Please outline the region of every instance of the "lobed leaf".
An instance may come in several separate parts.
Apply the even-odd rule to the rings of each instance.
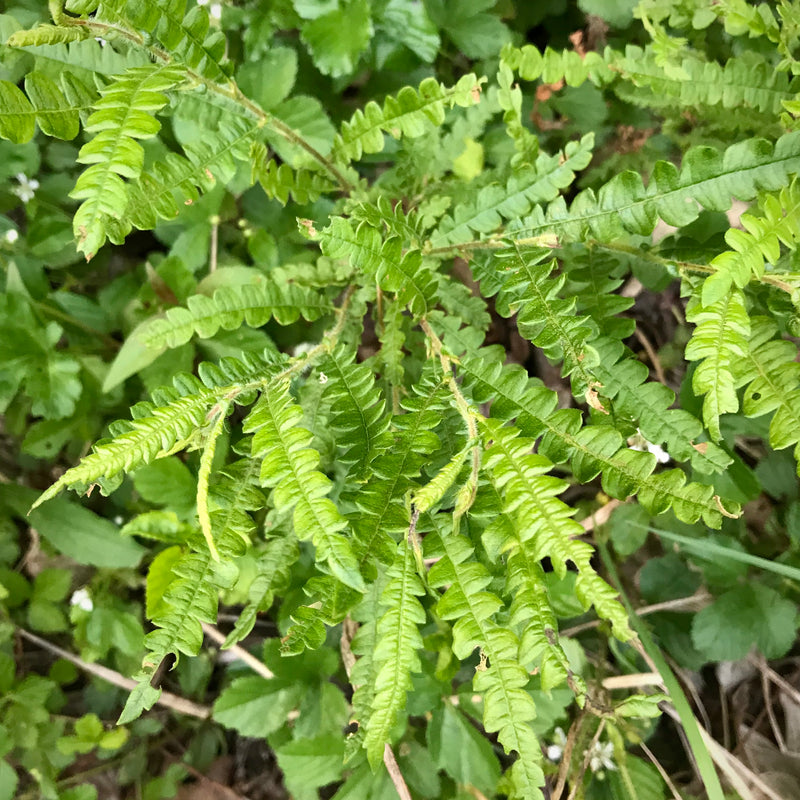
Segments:
[[[396,97],[387,96],[382,107],[373,101],[357,111],[349,121],[344,122],[334,141],[331,157],[335,162],[347,163],[361,158],[364,153],[378,153],[384,149],[384,132],[389,133],[395,138],[403,136],[411,138],[419,137],[432,125],[441,126],[445,117],[445,110],[454,106],[466,107],[480,101],[481,82],[474,74],[463,75],[454,87],[448,88],[433,78],[425,78],[417,91],[411,87],[403,87]]]
[[[62,73],[60,80],[61,88],[45,74],[31,71],[25,78],[25,93],[9,81],[0,81],[0,137],[11,141],[18,145],[32,140],[37,124],[44,134],[65,140],[75,139],[80,129],[79,114],[89,110],[96,98],[96,92],[86,86],[69,72]]]
[[[295,534],[301,539],[312,540],[318,549],[319,559],[328,563],[331,573],[345,584],[358,591],[364,591],[364,582],[349,540],[342,532],[349,527],[347,521],[327,496],[331,487],[330,479],[315,469],[320,455],[309,446],[313,435],[298,426],[303,411],[292,402],[287,382],[282,382],[266,388],[257,404],[245,420],[244,432],[253,433],[252,456],[261,461],[261,480],[263,485],[274,489],[273,500],[277,511],[292,511]]]
[[[149,348],[156,349],[166,347],[175,348],[187,342],[195,335],[204,338],[211,338],[220,330],[235,330],[245,324],[258,329],[273,318],[281,325],[290,325],[302,317],[309,322],[334,311],[332,303],[318,291],[292,283],[264,282],[258,284],[245,284],[238,286],[224,286],[217,289],[211,297],[201,294],[192,295],[188,300],[186,309],[181,307],[169,309],[163,318],[155,318],[141,331],[140,338]]]

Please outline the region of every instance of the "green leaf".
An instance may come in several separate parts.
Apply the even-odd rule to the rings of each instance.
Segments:
[[[355,112],[351,119],[342,124],[340,133],[336,136],[332,152],[333,159],[344,163],[361,158],[362,154],[382,152],[384,145],[384,131],[396,138],[403,136],[415,139],[430,129],[431,125],[441,126],[445,119],[445,110],[454,106],[469,107],[479,103],[482,80],[472,74],[461,76],[456,86],[448,87],[433,78],[427,78],[420,83],[418,91],[406,85],[397,95],[387,97],[382,106],[373,101]]]
[[[648,559],[639,574],[639,588],[644,599],[651,603],[658,603],[690,596],[697,590],[701,582],[698,574],[690,569],[683,558],[674,553],[670,553],[666,556]]]
[[[223,399],[253,402],[253,388],[261,385],[274,365],[257,356],[243,354],[243,361],[228,358],[222,359],[219,365],[205,364],[198,369],[203,381],[183,373],[173,376],[173,386],[160,388],[153,393],[159,404],[141,403],[135,407],[135,420],[120,421],[111,426],[116,437],[97,444],[94,451],[66,473],[37,499],[36,506],[55,496],[65,487],[78,488],[84,492],[87,486],[101,479],[113,489],[118,483],[120,472],[131,470],[165,456],[179,443],[181,448],[186,446],[193,433],[205,425],[207,412]]]
[[[210,80],[224,81],[227,76],[222,62],[225,56],[226,42],[224,34],[216,26],[212,26],[207,9],[202,6],[191,7],[187,14],[185,0],[144,0],[131,4],[118,0],[105,0],[103,6],[108,8],[113,21],[121,15],[134,30],[146,32],[177,56],[176,60],[197,71]]]
[[[453,162],[453,174],[464,181],[468,182],[479,176],[483,172],[484,164],[484,150],[482,145],[471,138],[467,137],[464,141],[464,150]]]
[[[443,25],[448,35],[460,50],[471,59],[490,58],[496,55],[502,45],[510,39],[510,32],[496,15],[485,13],[480,9],[494,7],[494,0],[450,0],[447,4],[446,20]]]
[[[634,695],[627,698],[614,707],[614,713],[619,716],[633,718],[656,718],[661,716],[661,711],[658,706],[658,703],[669,700],[669,696],[662,694],[654,694],[652,695]]]
[[[212,715],[215,720],[224,726],[238,731],[241,736],[262,738],[278,730],[286,723],[287,715],[299,702],[302,695],[302,686],[274,679],[269,680],[259,677],[246,677],[234,680],[229,687],[223,690],[214,704]]]
[[[33,629],[43,633],[54,633],[68,630],[69,624],[66,616],[62,609],[50,602],[41,602],[33,599],[28,607],[28,623]]]
[[[154,362],[167,349],[166,344],[160,348],[149,346],[143,341],[143,333],[149,329],[151,320],[145,320],[130,332],[112,362],[105,376],[102,387],[102,392],[110,392],[128,378],[136,374]]]
[[[694,644],[710,661],[737,660],[744,658],[754,644],[767,659],[779,658],[785,655],[793,644],[799,622],[795,605],[769,587],[754,582],[731,590],[722,595],[695,616],[692,628],[692,637]]]
[[[36,123],[44,134],[66,140],[74,139],[79,130],[79,112],[88,111],[95,96],[94,92],[86,87],[68,71],[61,76],[62,90],[45,74],[33,72],[25,77],[25,91],[28,97],[13,84],[6,81],[0,81],[0,104],[4,108],[0,115],[0,137],[8,139],[19,145],[33,138]]]
[[[244,64],[238,71],[237,80],[241,89],[265,110],[272,110],[288,96],[295,82],[298,67],[296,51],[289,47],[273,47],[256,61]]]
[[[343,736],[337,735],[295,740],[276,748],[275,752],[289,792],[297,800],[315,800],[318,796],[317,789],[339,780],[343,772],[344,741]]]
[[[4,759],[0,759],[0,800],[12,800],[15,796],[16,790],[18,783],[18,777],[14,768]]]
[[[184,78],[184,70],[178,66],[161,64],[132,68],[115,80],[105,89],[86,125],[87,130],[96,133],[95,137],[81,148],[77,161],[90,165],[79,177],[70,196],[83,201],[75,214],[73,225],[79,248],[90,259],[105,241],[109,232],[108,217],[112,220],[122,218],[125,214],[129,196],[129,188],[124,179],[136,179],[141,175],[145,152],[137,140],[148,139],[156,135],[161,127],[154,114],[168,102],[164,91],[172,88]]]
[[[177,347],[189,341],[195,334],[202,338],[210,338],[220,330],[235,330],[245,323],[257,329],[273,318],[281,325],[289,325],[302,316],[306,320],[314,320],[332,311],[332,303],[318,290],[293,284],[284,284],[278,281],[266,281],[259,275],[257,284],[246,283],[236,286],[220,286],[211,297],[204,294],[195,294],[188,299],[186,308],[178,307],[170,309],[163,318],[153,318],[140,331],[138,336],[146,345],[159,351],[164,347]]]
[[[75,409],[76,401],[80,397],[83,388],[79,378],[80,364],[72,358],[51,353],[43,365],[31,370],[26,380],[26,388],[33,400],[32,413],[50,419],[61,419],[71,415]]]
[[[121,535],[118,527],[111,522],[76,504],[64,499],[56,499],[30,512],[27,516],[30,524],[55,548],[79,563],[108,568],[136,567],[145,553],[145,549],[131,539]],[[8,486],[0,486],[0,503],[12,509],[16,515],[25,518],[28,509],[38,495],[36,491],[17,486]]]
[[[294,130],[309,144],[323,155],[330,153],[334,141],[335,129],[324,107],[317,98],[304,95],[297,95],[282,102],[272,110],[273,115]],[[282,159],[294,167],[317,165],[299,145],[287,140],[282,136],[268,131],[267,136],[269,142]]]
[[[36,600],[56,603],[64,600],[69,592],[72,578],[72,574],[69,570],[57,569],[43,569],[34,579],[33,592],[33,596]]]
[[[195,477],[179,458],[172,456],[157,461],[137,469],[133,476],[134,487],[144,500],[158,506],[166,506],[175,509],[184,509],[192,507],[195,502],[197,481]]]
[[[406,705],[406,695],[411,686],[411,673],[421,671],[418,651],[422,649],[423,643],[419,628],[426,620],[425,611],[417,598],[424,594],[424,588],[416,573],[416,565],[411,545],[403,539],[394,565],[388,572],[388,583],[380,599],[380,604],[389,608],[378,622],[376,651],[373,656],[374,679],[371,716],[363,723],[366,730],[364,745],[373,769],[377,769],[383,760],[385,745],[389,743],[398,714]]]
[[[86,638],[103,656],[113,647],[126,656],[135,658],[141,655],[143,647],[144,632],[140,623],[133,614],[115,609],[99,607],[93,610],[86,626]]]
[[[300,703],[298,719],[294,722],[294,734],[296,738],[303,739],[325,734],[338,735],[347,724],[350,713],[350,706],[339,688],[330,682],[322,682],[315,686],[308,687]]]
[[[650,514],[640,506],[631,504],[615,508],[605,526],[608,531],[615,550],[622,557],[626,557],[636,552],[644,543],[648,536],[648,524],[650,520]]]
[[[297,424],[302,418],[302,410],[292,402],[287,382],[268,388],[245,422],[245,430],[253,433],[253,457],[262,460],[261,479],[265,486],[274,488],[275,507],[281,511],[293,510],[292,516],[296,535],[301,539],[312,539],[318,550],[320,561],[326,561],[333,575],[347,585],[359,591],[364,591],[364,582],[349,541],[341,532],[349,526],[333,502],[327,496],[331,487],[330,479],[315,469],[320,455],[309,446],[313,436]]]
[[[490,796],[494,794],[500,775],[500,768],[491,746],[460,713],[446,702],[442,708],[433,712],[433,716],[427,730],[427,740],[430,753],[437,766],[445,771],[455,780],[460,783],[474,786],[485,795]]]
[[[137,719],[143,712],[152,708],[159,698],[161,694],[161,690],[150,686],[149,676],[138,683],[129,696],[117,722],[117,725],[124,725]]]
[[[167,610],[161,608],[161,602],[166,591],[174,578],[173,567],[183,554],[182,549],[176,545],[161,551],[152,561],[148,570],[146,582],[146,616],[152,619]]]
[[[588,14],[592,14],[604,20],[616,28],[625,28],[633,19],[633,12],[638,0],[579,0],[578,4],[581,10]]]
[[[436,27],[428,16],[424,3],[419,3],[412,0],[389,0],[377,26],[392,39],[404,45],[425,62],[433,62],[439,49],[440,43],[440,38]]]
[[[44,538],[58,550],[80,563],[101,567],[136,567],[146,550],[129,538],[122,537],[117,526],[86,509],[65,500],[55,500],[29,513],[30,522]]]
[[[360,55],[368,45],[372,30],[369,5],[365,0],[344,0],[344,4],[335,10],[307,22],[301,27],[301,38],[308,48],[314,62],[318,69],[324,74],[336,78],[350,75],[356,68]]]
[[[719,418],[724,413],[737,411],[739,407],[733,374],[737,363],[745,358],[749,349],[747,342],[750,332],[750,322],[745,305],[745,298],[741,291],[733,290],[708,307],[703,307],[696,300],[687,307],[687,320],[697,324],[691,339],[687,345],[685,353],[687,360],[700,360],[692,379],[692,388],[698,396],[705,395],[703,406],[703,418],[713,439],[718,441],[721,437]]]

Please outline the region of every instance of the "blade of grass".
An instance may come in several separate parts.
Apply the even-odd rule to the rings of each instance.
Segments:
[[[613,560],[606,544],[598,540],[599,552],[612,583],[619,593],[629,615],[632,627],[638,635],[643,648],[662,677],[664,685],[678,714],[695,761],[698,773],[705,787],[709,800],[724,800],[724,794],[709,750],[701,734],[699,726],[681,686],[649,632],[646,626],[636,615],[632,606],[623,589]]]
[[[800,569],[784,564],[779,563],[744,552],[730,549],[718,544],[700,539],[695,539],[668,531],[634,523],[628,523],[633,526],[645,529],[656,535],[673,541],[708,557],[721,556],[784,576],[796,581],[800,581]]]

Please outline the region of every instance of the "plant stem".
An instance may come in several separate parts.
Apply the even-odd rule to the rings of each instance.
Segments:
[[[43,302],[30,299],[29,303],[43,314],[66,323],[100,339],[109,349],[119,350],[121,344],[111,337],[99,331],[87,324],[79,320],[63,310]]]
[[[281,120],[263,109],[244,95],[234,80],[230,77],[228,86],[224,86],[204,76],[187,66],[186,71],[187,77],[196,84],[204,85],[208,91],[237,103],[260,122],[282,136],[288,141],[302,148],[334,177],[342,192],[350,195],[356,188],[333,162],[317,150],[300,134]],[[173,62],[170,54],[162,49],[146,43],[144,37],[139,33],[118,25],[103,22],[93,19],[66,18],[62,21],[69,25],[87,27],[94,35],[104,37],[110,34],[115,34],[146,49],[157,59],[166,63]]]
[[[85,662],[79,657],[55,645],[44,639],[21,628],[17,628],[16,632],[23,638],[63,659],[68,661],[86,672],[127,691],[131,691],[137,687],[137,681],[124,677],[119,673],[102,665]],[[211,709],[195,703],[182,697],[162,691],[156,703],[177,712],[201,719],[206,719],[210,717]]]
[[[551,233],[539,236],[516,239],[500,236],[432,248],[423,251],[426,256],[440,257],[464,255],[477,250],[491,250],[507,248],[511,246],[537,246],[560,250],[564,245],[556,241]],[[706,274],[713,274],[718,271],[712,265],[683,261],[664,257],[632,245],[627,245],[620,242],[601,242],[588,239],[585,243],[588,247],[633,255],[652,263],[681,270]],[[796,288],[783,278],[797,278],[792,273],[780,273],[780,276],[767,274],[760,276],[754,276],[754,280],[773,286],[792,295]]]
[[[460,389],[453,375],[453,366],[458,360],[445,352],[443,344],[426,319],[421,319],[420,325],[428,338],[432,351],[439,359],[443,369],[446,381],[454,399],[458,411],[465,423],[470,441],[477,442],[479,435],[477,421],[477,414],[467,401]],[[457,502],[456,519],[463,515],[471,506],[474,501],[477,492],[478,478],[481,462],[482,449],[477,443],[472,449],[471,459],[472,463],[470,476],[465,486],[469,491],[463,502]]]

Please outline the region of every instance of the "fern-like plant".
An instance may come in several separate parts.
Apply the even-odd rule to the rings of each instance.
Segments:
[[[796,70],[787,19],[745,9],[735,24],[719,10],[737,3],[699,3],[735,37],[751,35],[782,43],[781,72],[772,55],[731,55],[723,64],[669,37],[655,1],[640,8],[654,41],[641,49],[504,47],[489,79],[458,68],[449,83],[429,76],[356,109],[334,108],[336,127],[305,97],[271,96],[274,87],[254,87],[236,61],[253,45],[247,31],[230,43],[203,6],[179,0],[70,0],[49,24],[14,33],[7,46],[28,56],[24,88],[0,81],[0,136],[19,144],[41,135],[82,141],[73,191],[75,243],[88,259],[103,259],[135,229],[153,230],[170,254],[147,267],[152,290],[134,310],[138,325],[112,367],[127,375],[176,373],[45,490],[37,507],[64,490],[113,492],[129,474],[182,453],[196,480],[196,503],[181,525],[157,525],[145,513],[127,529],[154,542],[147,601],[153,631],[122,721],[130,721],[159,700],[151,681],[164,658],[198,654],[204,624],[216,622],[220,597],[237,597],[243,608],[223,647],[246,641],[259,615],[274,609],[287,658],[339,638],[352,687],[350,764],[360,782],[362,749],[372,770],[393,767],[398,743],[413,740],[421,690],[435,697],[435,712],[473,694],[473,722],[499,743],[507,770],[496,790],[511,798],[540,799],[549,767],[533,722],[548,691],[564,687],[586,711],[615,726],[625,715],[598,698],[559,633],[558,590],[594,619],[622,653],[634,639],[626,611],[599,564],[596,542],[579,520],[608,500],[635,503],[649,516],[672,515],[701,535],[739,518],[742,495],[720,476],[737,457],[732,414],[769,418],[768,446],[800,450],[800,369],[797,362],[800,133],[795,130]],[[603,184],[591,170],[609,146],[590,130],[560,138],[563,124],[531,128],[527,115],[565,87],[663,114],[665,141],[645,176],[634,158]],[[628,286],[633,275],[650,285],[681,279],[685,301],[673,309],[691,334],[670,381],[640,360]],[[338,77],[362,50],[347,50],[335,25],[359,3],[296,3],[274,12],[273,22],[294,28],[323,73]],[[428,41],[432,24],[421,3],[392,2],[385,18],[373,9],[384,41],[403,36],[409,49]],[[719,239],[699,236],[703,223],[738,201],[759,203]],[[753,117],[736,144],[717,146],[722,114],[744,110]],[[524,365],[509,360],[489,323],[500,319],[524,344]],[[676,122],[683,113],[709,122],[687,143]],[[41,70],[49,55],[68,66],[58,84]],[[114,69],[104,69],[94,37],[106,38]],[[675,464],[664,467],[640,438],[666,449]],[[657,244],[651,234],[663,222],[678,232]],[[443,26],[458,41],[457,21]]]

